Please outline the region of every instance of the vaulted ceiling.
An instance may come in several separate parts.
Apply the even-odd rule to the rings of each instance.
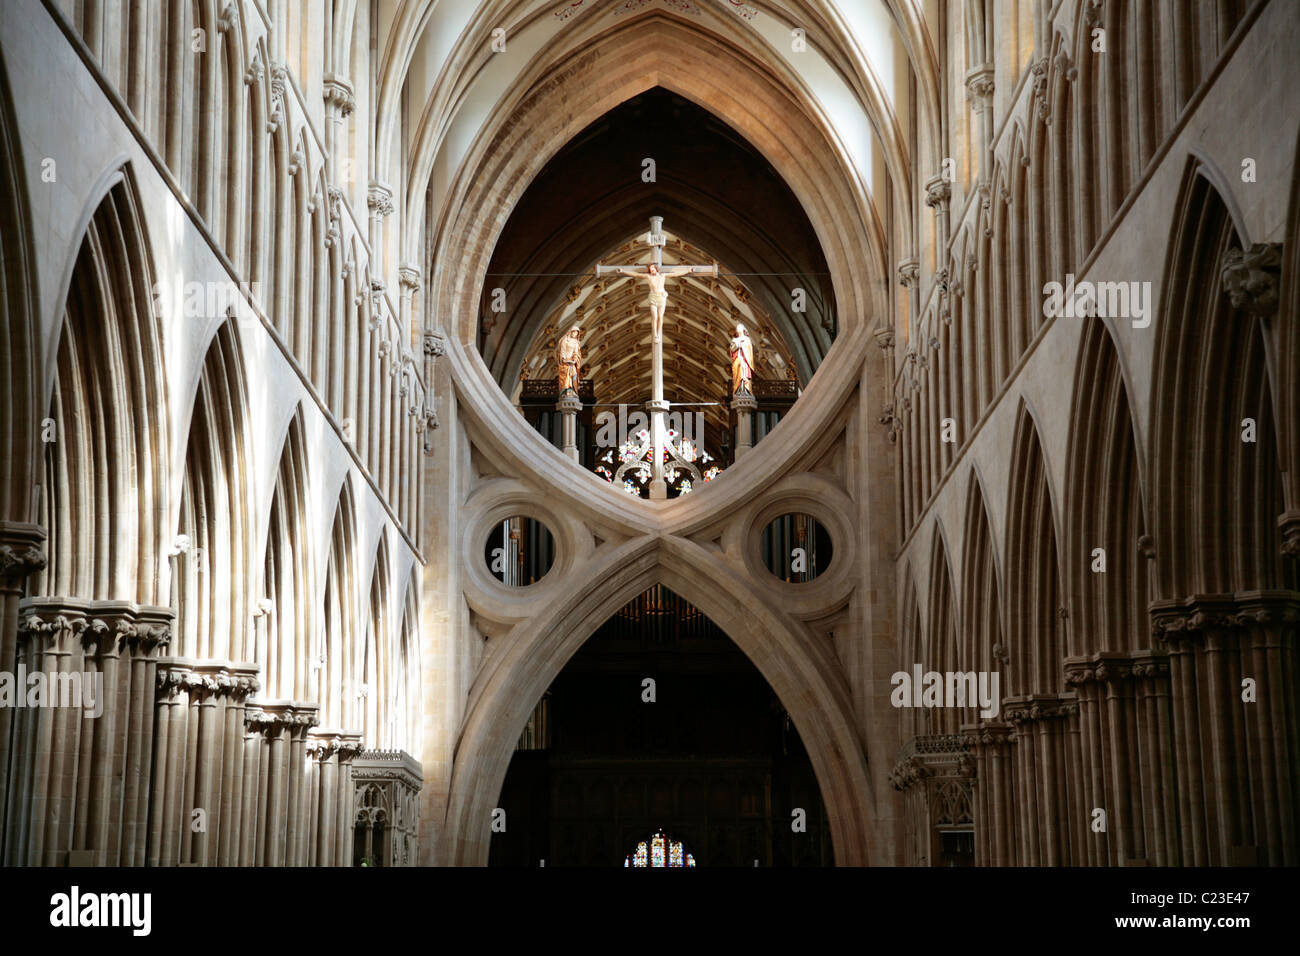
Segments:
[[[672,392],[674,369],[681,368],[684,388],[715,401],[725,380],[726,346],[736,320],[766,332],[784,378],[786,363],[792,364],[800,381],[809,380],[834,338],[835,295],[825,258],[809,220],[786,183],[743,137],[700,107],[659,87],[625,102],[588,127],[557,153],[511,212],[489,264],[481,308],[479,346],[489,368],[508,393],[521,374],[539,378],[536,363],[526,364],[528,355],[552,354],[555,319],[570,316],[572,288],[595,289],[593,267],[598,260],[618,264],[649,260],[649,248],[642,241],[652,215],[664,216],[664,229],[679,241],[675,251],[684,262],[717,263],[724,278],[711,285],[700,279],[671,279],[665,350],[665,394]],[[648,315],[643,284],[625,278],[601,284],[583,313],[640,320],[615,333],[632,343],[641,335],[646,345],[615,372],[605,357],[607,381],[595,376],[598,401],[643,401],[649,397]],[[492,309],[504,290],[505,312]],[[587,345],[615,349],[614,339]]]
[[[744,323],[755,348],[756,373],[759,377],[802,381],[785,339],[740,277],[683,276],[668,281],[669,299],[663,333],[665,398],[676,405],[689,405],[705,414],[707,423],[723,433],[727,429],[730,386],[729,343],[737,323]],[[521,376],[530,380],[555,376],[555,350],[559,336],[576,325],[583,333],[583,378],[591,380],[600,403],[638,405],[650,398],[652,385],[650,321],[645,284],[629,276],[579,276],[558,305],[549,312],[524,361]],[[651,261],[651,250],[643,235],[600,256],[602,264],[621,265]],[[710,264],[707,254],[666,231],[667,243],[662,255],[664,263]]]

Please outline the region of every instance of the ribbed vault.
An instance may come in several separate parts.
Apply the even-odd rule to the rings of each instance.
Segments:
[[[664,216],[667,231],[717,259],[723,272],[743,273],[737,285],[771,321],[803,382],[812,376],[836,332],[835,299],[826,259],[809,219],[787,184],[764,157],[740,135],[704,109],[665,89],[655,88],[627,100],[584,129],[544,167],[515,206],[494,249],[481,301],[479,345],[488,367],[507,391],[552,314],[567,301],[574,285],[590,277],[593,263],[647,230],[650,216]],[[506,312],[494,312],[499,289],[505,292]],[[647,160],[653,161],[653,182],[645,182]]]
[[[791,353],[782,335],[740,278],[724,276],[682,276],[669,281],[670,298],[663,335],[665,388],[668,401],[703,412],[709,425],[725,432],[730,384],[729,343],[737,323],[744,324],[755,347],[756,372],[760,377],[799,380]],[[583,378],[591,381],[599,403],[639,405],[650,397],[652,368],[649,313],[644,282],[626,276],[593,274],[577,279],[559,305],[548,315],[523,364],[521,378],[544,379],[554,377],[557,338],[576,325],[583,333],[584,353]],[[620,265],[652,261],[650,248],[641,235],[601,256],[601,264]],[[712,258],[667,231],[663,262],[708,264]]]

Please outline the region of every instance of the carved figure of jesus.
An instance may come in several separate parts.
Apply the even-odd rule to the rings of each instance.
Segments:
[[[649,299],[652,321],[652,341],[657,342],[661,340],[662,323],[668,300],[665,284],[666,278],[698,270],[694,267],[690,266],[663,267],[651,262],[644,271],[634,267],[617,267],[616,272],[646,281],[650,287]]]
[[[752,343],[743,324],[736,324],[736,335],[730,342],[730,356],[732,364],[732,394],[739,392],[742,388],[746,391],[751,391],[750,386],[753,377],[754,367],[754,359]]]
[[[581,339],[581,330],[575,326],[562,336],[557,346],[556,357],[559,393],[563,394],[566,390],[578,390],[582,360]]]

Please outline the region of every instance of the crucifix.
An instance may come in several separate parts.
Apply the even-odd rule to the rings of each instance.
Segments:
[[[644,267],[596,265],[596,275],[619,273],[647,282],[650,292],[648,301],[652,322],[652,399],[647,405],[651,424],[649,445],[652,452],[650,498],[661,500],[667,498],[667,484],[664,474],[665,458],[669,457],[694,472],[694,468],[679,458],[668,439],[664,418],[669,406],[663,395],[662,325],[668,298],[665,288],[666,279],[673,276],[695,273],[717,276],[717,265],[693,265],[663,266],[662,250],[668,240],[662,231],[663,216],[650,217],[651,230],[645,239],[652,249],[653,261]]]

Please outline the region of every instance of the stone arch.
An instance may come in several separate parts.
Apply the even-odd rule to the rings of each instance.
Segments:
[[[925,653],[920,662],[926,671],[949,672],[959,670],[958,634],[960,627],[958,611],[955,603],[947,541],[941,521],[935,520],[930,551],[928,624],[925,640]],[[940,707],[924,709],[924,718],[929,725],[928,732],[934,734],[955,734],[958,730],[961,716],[954,708]]]
[[[657,84],[702,104],[747,137],[786,180],[808,214],[837,282],[835,294],[839,314],[851,318],[813,380],[836,376],[830,371],[858,348],[843,341],[865,334],[865,316],[885,311],[886,269],[879,257],[880,231],[867,211],[859,184],[854,183],[827,134],[800,106],[735,49],[681,21],[655,13],[629,19],[592,42],[561,74],[541,79],[514,104],[509,116],[498,116],[481,137],[453,183],[467,198],[438,225],[430,270],[429,306],[434,324],[456,317],[449,347],[464,405],[477,406],[522,448],[543,443],[516,414],[506,415],[508,401],[474,351],[478,310],[487,265],[508,211],[553,153],[573,135],[618,103]],[[730,94],[739,77],[753,77],[745,97]],[[600,61],[604,71],[594,83],[583,67]],[[555,130],[553,121],[533,122],[539,116],[566,116],[564,127]],[[860,260],[865,250],[869,256],[868,269],[848,267]]]
[[[263,553],[262,590],[266,602],[257,609],[265,621],[259,628],[255,659],[262,667],[263,694],[267,699],[304,700],[310,697],[309,671],[313,635],[317,634],[316,570],[310,518],[312,511],[302,407],[298,405],[291,416],[278,460],[275,483],[269,506]]]
[[[6,70],[0,58],[0,311],[6,318],[0,325],[0,367],[8,377],[7,400],[0,404],[0,437],[7,449],[6,478],[0,485],[0,518],[7,522],[27,523],[35,521],[32,498],[34,485],[39,478],[36,450],[42,415],[41,403],[40,324],[29,200],[21,171],[28,169],[15,125],[14,108]]]
[[[391,707],[391,695],[389,691],[394,679],[392,671],[394,632],[390,624],[389,604],[390,600],[389,544],[387,532],[381,532],[375,555],[370,582],[364,640],[359,650],[361,656],[356,665],[358,678],[366,690],[359,727],[362,731],[364,744],[372,748],[382,747],[388,739],[389,732],[380,715]]]
[[[331,527],[323,595],[323,618],[313,662],[318,670],[314,696],[320,707],[320,723],[323,728],[335,730],[353,726],[356,709],[354,662],[358,659],[355,624],[360,620],[355,566],[356,524],[354,499],[350,479],[345,475]]]
[[[1005,628],[1002,602],[1000,596],[1004,594],[1001,571],[994,546],[983,483],[977,470],[973,466],[969,473],[964,523],[959,606],[962,614],[962,656],[959,668],[990,671],[999,669],[998,646],[1005,647]]]
[[[1149,627],[1147,617],[1151,549],[1146,538],[1148,529],[1143,491],[1143,462],[1139,454],[1124,373],[1111,333],[1102,318],[1094,318],[1085,326],[1079,350],[1067,465],[1066,566],[1075,621],[1071,631],[1071,655],[1097,650],[1132,652],[1148,646]],[[1094,572],[1094,548],[1104,549],[1104,572]]]
[[[177,528],[189,543],[178,549],[173,591],[179,621],[175,652],[187,657],[246,660],[253,649],[247,646],[249,610],[245,603],[252,590],[253,573],[247,512],[240,503],[253,501],[255,492],[247,477],[248,454],[245,443],[247,414],[245,385],[235,320],[227,320],[217,331],[206,352],[194,402],[185,457]]]
[[[1224,200],[1197,160],[1188,163],[1171,234],[1155,357],[1152,417],[1152,520],[1157,556],[1157,589],[1161,598],[1272,587],[1295,587],[1295,565],[1282,559],[1278,518],[1284,511],[1280,455],[1264,319],[1245,308],[1235,308],[1222,279],[1227,256],[1244,245]],[[1255,442],[1243,441],[1246,418],[1255,422]]]
[[[45,478],[41,496],[41,522],[49,531],[50,563],[36,593],[72,595],[89,599],[124,599],[159,605],[164,538],[169,508],[167,475],[168,415],[152,257],[134,178],[128,165],[106,177],[102,199],[95,206],[71,268],[60,328],[47,373],[48,416],[54,420],[54,440],[45,444]]]
[[[718,564],[709,551],[682,539],[641,537],[609,551],[603,562],[591,562],[580,577],[597,583],[551,605],[498,641],[490,642],[487,656],[472,689],[457,748],[441,850],[443,864],[480,865],[487,861],[491,811],[500,792],[512,750],[535,704],[567,661],[607,618],[653,584],[663,584],[697,607],[728,634],[757,667],[789,711],[812,760],[828,812],[837,864],[861,865],[869,860],[868,832],[875,805],[863,747],[855,725],[849,688],[828,645],[816,643],[802,627],[779,612],[767,610],[736,573]]]
[[[1284,551],[1294,556],[1300,555],[1300,441],[1295,437],[1300,431],[1300,357],[1300,270],[1300,175],[1295,175],[1295,170],[1300,170],[1300,136],[1298,136],[1285,239],[1283,247],[1278,312],[1280,316],[1290,316],[1290,321],[1279,321],[1277,353],[1279,357],[1277,414],[1279,435],[1292,437],[1283,443],[1282,452],[1286,485],[1284,489],[1287,509],[1280,521],[1284,539]]]
[[[1057,665],[1064,656],[1062,594],[1057,543],[1059,539],[1048,475],[1035,419],[1022,399],[1017,415],[1009,485],[1008,523],[1006,537],[1006,598],[1009,654],[1007,694],[1051,693],[1059,689],[1061,678]]]

